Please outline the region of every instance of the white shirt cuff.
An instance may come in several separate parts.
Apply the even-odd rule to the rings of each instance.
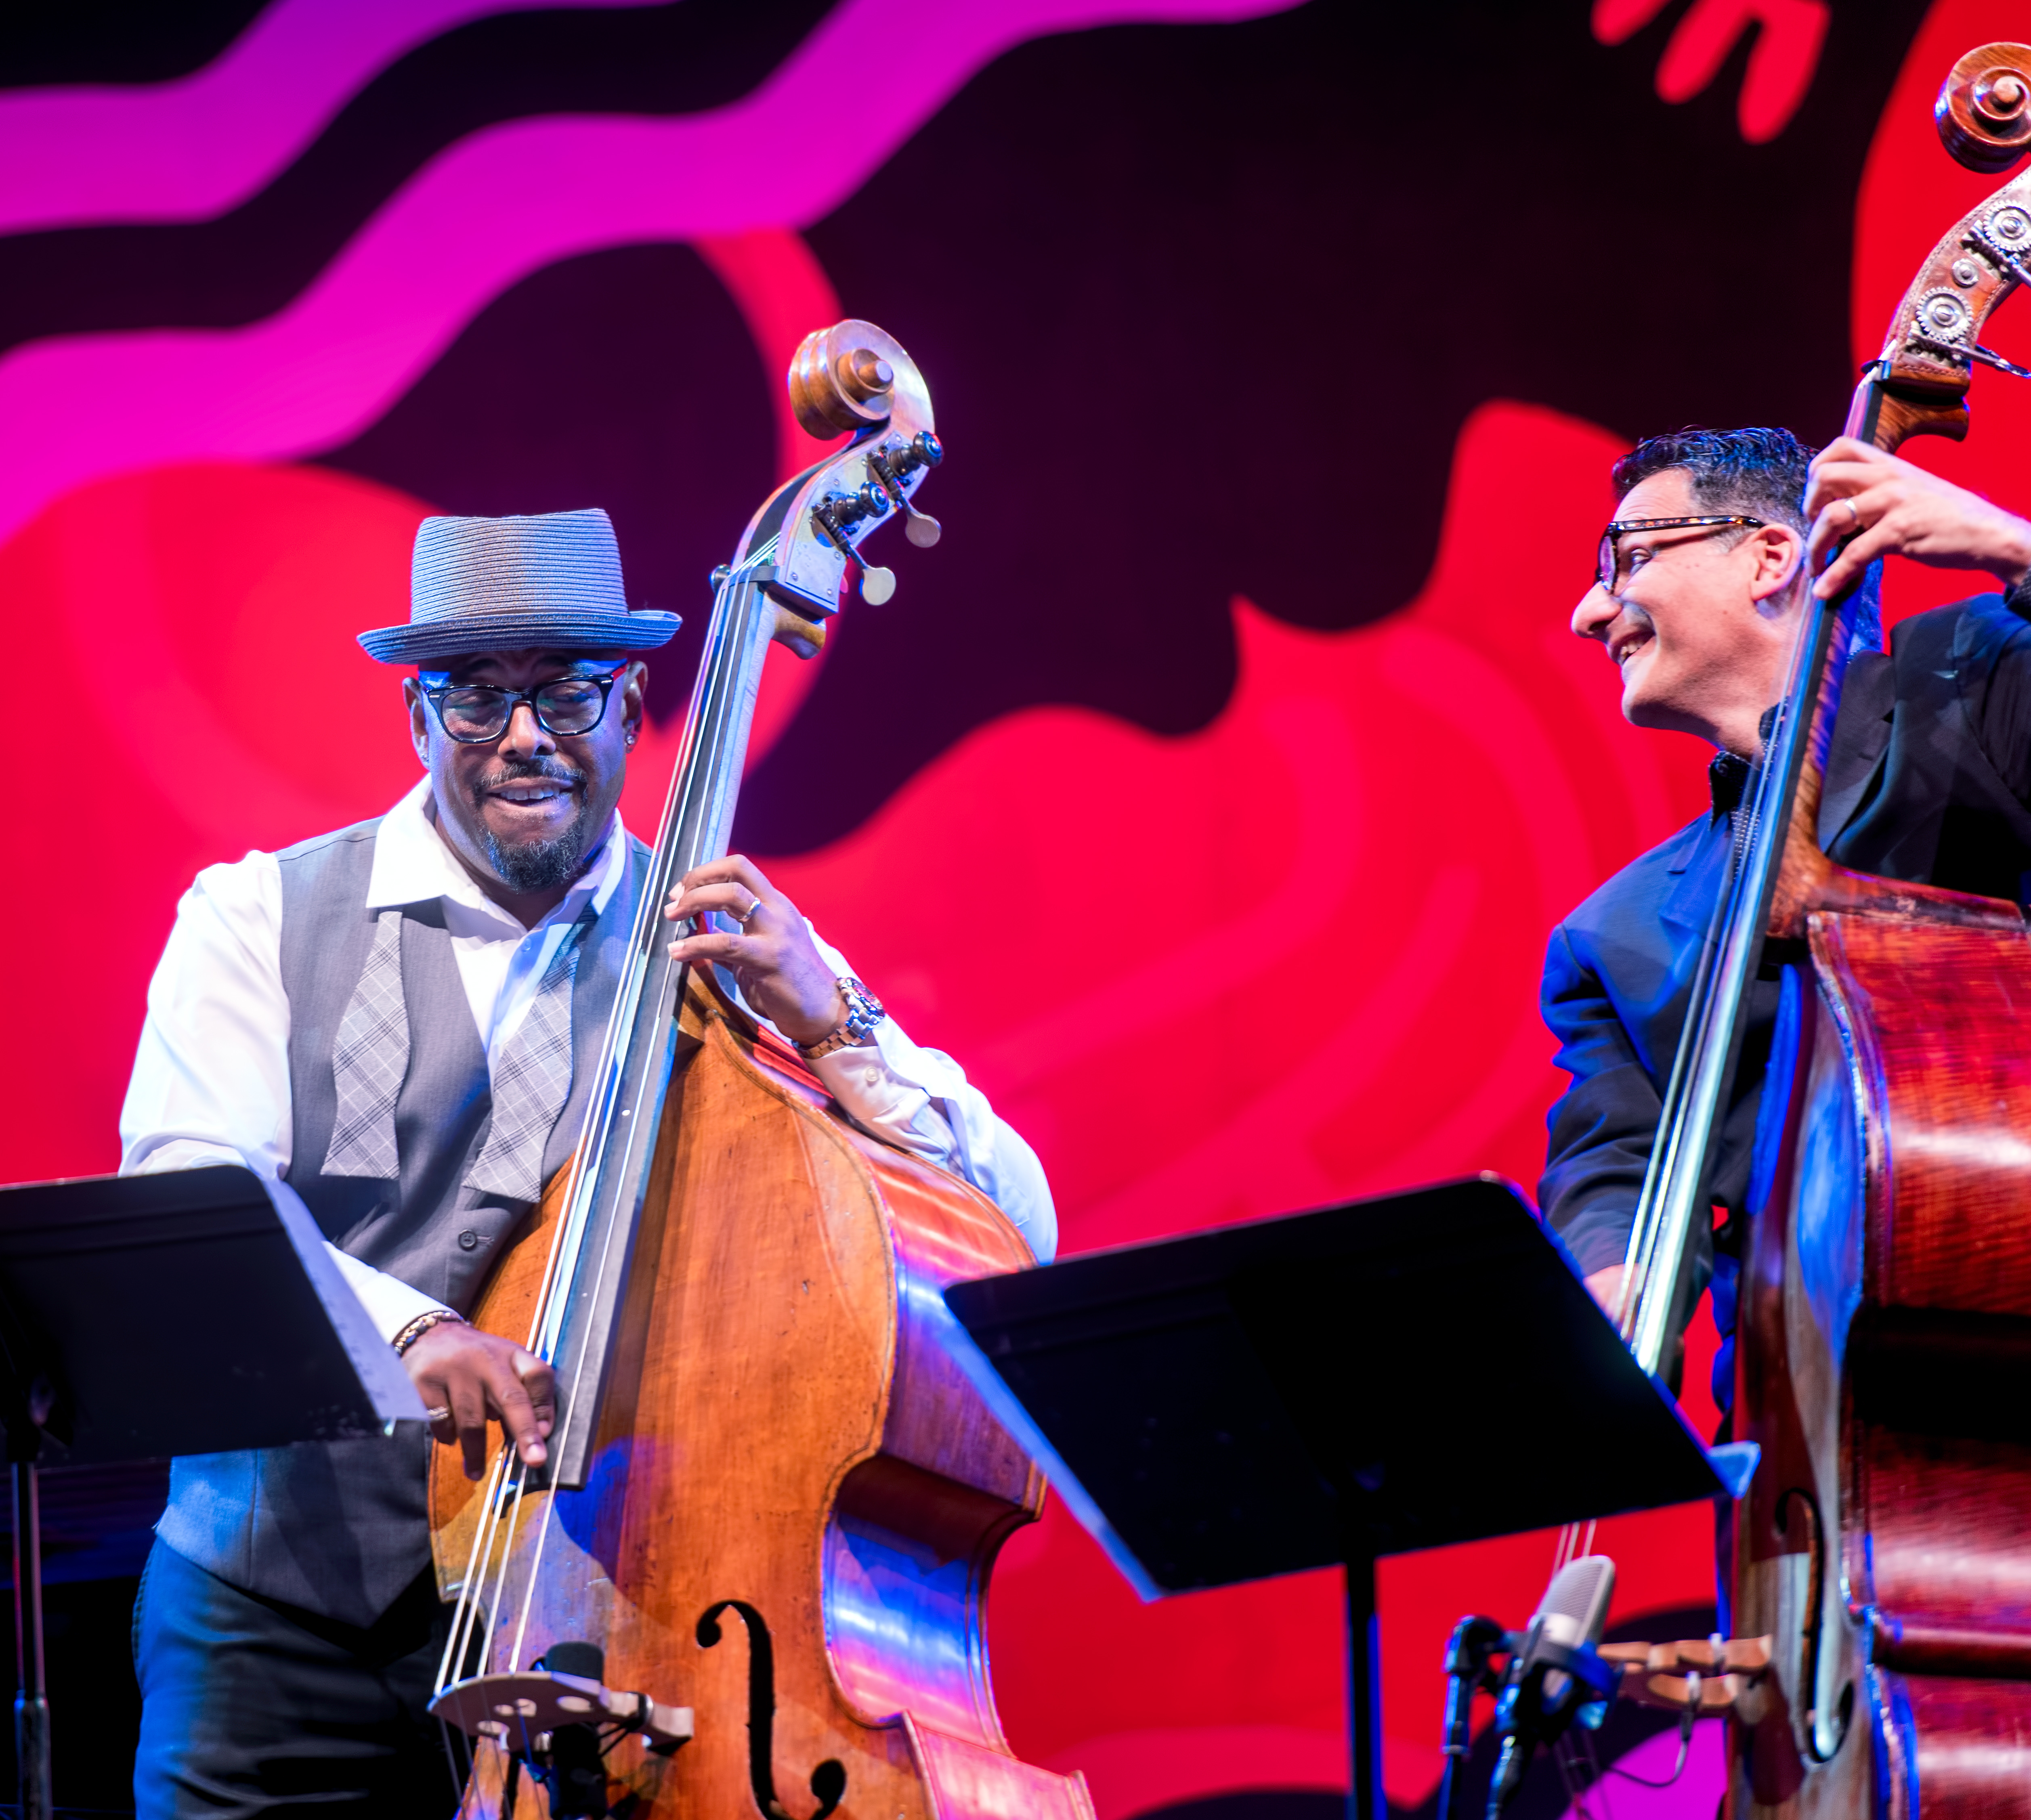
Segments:
[[[879,1024],[870,1043],[835,1051],[809,1063],[849,1119],[870,1135],[927,1163],[957,1173],[993,1200],[1016,1227],[1039,1262],[1049,1262],[1057,1245],[1055,1209],[1041,1163],[1027,1143],[1001,1120],[952,1059],[937,1050],[920,1048],[889,1017]],[[837,975],[852,975],[851,964],[812,930],[818,955]],[[776,1028],[747,1007],[730,971],[718,968],[717,977],[736,1003],[772,1030]]]
[[[876,1040],[837,1050],[808,1063],[839,1104],[863,1130],[922,1160],[949,1167],[957,1147],[954,1133],[922,1085],[897,1074]]]
[[[377,1331],[390,1343],[402,1330],[420,1315],[442,1309],[455,1313],[444,1305],[395,1277],[375,1269],[326,1241],[326,1248]]]

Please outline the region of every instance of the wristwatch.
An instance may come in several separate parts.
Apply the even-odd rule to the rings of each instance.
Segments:
[[[836,982],[847,1008],[844,1020],[829,1033],[811,1043],[798,1045],[800,1052],[807,1060],[815,1060],[844,1048],[862,1045],[869,1041],[887,1015],[883,1006],[857,978],[842,975]]]

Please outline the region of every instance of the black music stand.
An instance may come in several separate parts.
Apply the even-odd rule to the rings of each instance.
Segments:
[[[1706,1450],[1664,1388],[1645,1375],[1588,1293],[1570,1257],[1512,1184],[1485,1177],[1082,1256],[1054,1266],[952,1286],[945,1299],[973,1344],[955,1333],[953,1349],[1003,1420],[1034,1453],[1056,1488],[1145,1599],[1344,1563],[1349,1622],[1351,1814],[1384,1820],[1373,1571],[1377,1557],[1741,1491],[1753,1450]]]
[[[53,1465],[136,1461],[367,1435],[425,1413],[404,1368],[360,1308],[299,1197],[242,1167],[222,1167],[125,1178],[83,1178],[0,1189],[0,1419],[13,1470],[18,1686],[16,1708],[22,1820],[47,1820],[52,1811],[48,1705],[43,1657],[38,1469]]]

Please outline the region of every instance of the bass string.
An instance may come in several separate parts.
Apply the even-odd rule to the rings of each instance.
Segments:
[[[680,755],[643,902],[644,938],[635,945],[634,966],[645,973],[653,955],[652,932],[667,888],[706,856],[677,847],[690,823],[691,849],[709,845],[727,817],[688,814],[725,787],[727,757],[745,714],[729,713],[729,694],[747,687],[753,613],[769,603],[751,580],[751,571],[773,555],[776,539],[771,538],[726,578],[716,602],[709,659],[691,720],[699,743]],[[506,1594],[527,1475],[505,1439],[489,1474],[487,1506],[475,1534],[472,1563],[455,1609],[453,1636],[468,1648],[479,1604],[486,1604],[487,1654],[498,1661],[498,1616]],[[565,1281],[576,1276],[584,1260],[565,1241],[571,1220],[561,1218],[550,1247],[531,1324],[528,1349],[552,1363],[557,1338],[542,1339]],[[550,1497],[533,1522],[534,1548],[506,1660],[510,1669],[523,1658],[556,1502]],[[586,1359],[581,1357],[550,1449],[560,1453],[579,1412]],[[583,1141],[575,1152],[565,1197],[568,1208],[583,1189],[590,1145]],[[594,1293],[603,1285],[615,1234],[610,1229],[596,1266]],[[617,1072],[624,1061],[611,1029],[606,1065]],[[463,1657],[448,1648],[440,1686]],[[499,1506],[505,1498],[515,1506],[502,1537]],[[609,1093],[594,1093],[590,1124]],[[505,1473],[515,1470],[513,1485],[504,1487]],[[582,1246],[586,1232],[581,1223],[575,1238]]]
[[[1785,760],[1792,741],[1809,736],[1810,717],[1793,711],[1816,679],[1807,676],[1815,631],[1826,607],[1814,611],[1801,612],[1785,669],[1789,690],[1778,705],[1776,722],[1754,774],[1755,787],[1741,811],[1746,821],[1703,943],[1661,1112],[1660,1141],[1653,1148],[1631,1234],[1618,1324],[1625,1340],[1637,1346],[1653,1334],[1678,1285],[1676,1261],[1660,1256],[1685,1218],[1675,1205],[1698,1192],[1688,1174],[1704,1176],[1709,1146],[1692,1128],[1696,1118],[1712,1127],[1700,1114],[1695,1059],[1720,1037],[1716,1025],[1731,1010],[1723,1002],[1721,957],[1753,937],[1740,925],[1760,913],[1763,900],[1762,876],[1780,856],[1789,823],[1772,812],[1790,767]],[[1675,1249],[1682,1252],[1686,1234],[1681,1232]],[[1797,579],[1805,575],[1802,556]]]
[[[567,1213],[558,1224],[535,1302],[527,1348],[552,1363],[557,1334],[544,1332],[557,1312],[553,1304],[558,1284],[576,1273],[578,1245],[583,1241],[584,1195],[586,1159],[602,1150],[610,1130],[613,1103],[625,1064],[625,1035],[633,1025],[653,955],[662,899],[673,878],[689,868],[673,864],[672,854],[688,815],[700,727],[712,719],[724,653],[729,598],[755,568],[773,556],[777,540],[772,536],[723,582],[716,599],[711,631],[661,817],[650,877],[630,938],[630,963],[603,1039],[593,1092],[589,1095],[586,1124],[574,1151],[564,1203]]]
[[[483,1564],[494,1558],[503,1505],[512,1501],[517,1520],[526,1487],[527,1469],[523,1468],[510,1483],[509,1476],[520,1466],[511,1447],[505,1445],[496,1452],[481,1493],[483,1502],[464,1576],[454,1607],[453,1619],[439,1674],[438,1692],[459,1677],[457,1669],[470,1656],[475,1641],[494,1636],[503,1584],[498,1575],[494,1577],[494,1593],[484,1629],[477,1625],[479,1607],[485,1602],[488,1576]],[[503,1550],[512,1549],[513,1520]]]
[[[476,1524],[465,1572],[460,1579],[452,1621],[438,1676],[435,1692],[441,1692],[457,1679],[457,1667],[465,1660],[471,1639],[470,1617],[472,1608],[472,1589],[485,1559],[486,1525],[483,1517]],[[498,1453],[490,1464],[483,1495],[490,1502],[498,1494],[504,1454]]]

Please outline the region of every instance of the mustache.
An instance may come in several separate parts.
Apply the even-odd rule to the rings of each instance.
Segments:
[[[579,792],[586,787],[584,772],[561,758],[550,757],[529,760],[505,760],[475,778],[471,787],[475,798],[509,784],[541,780],[557,783]]]
[[[1612,654],[1626,626],[1648,633],[1654,639],[1656,636],[1653,617],[1641,605],[1618,597],[1619,613],[1607,629],[1607,645]]]

